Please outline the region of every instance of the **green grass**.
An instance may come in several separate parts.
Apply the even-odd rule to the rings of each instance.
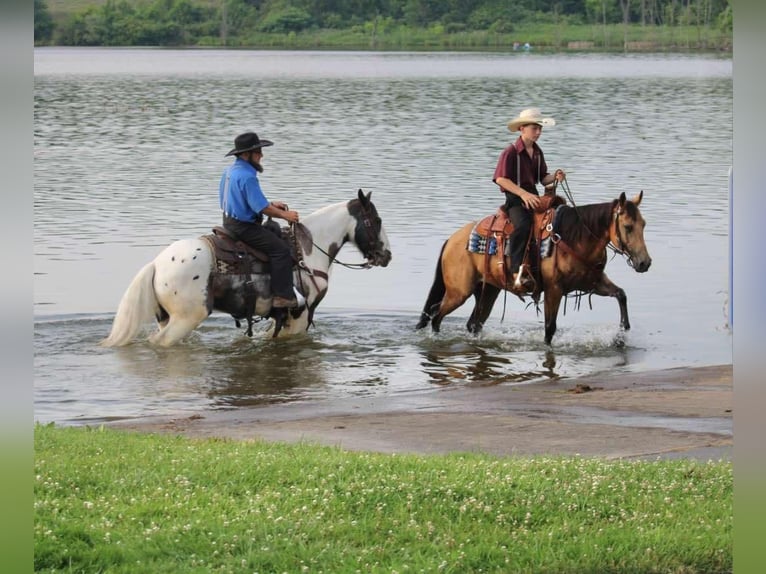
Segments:
[[[626,32],[622,25],[597,26],[593,25],[565,25],[542,24],[523,28],[524,32],[494,33],[486,31],[471,31],[447,33],[437,27],[416,29],[401,27],[374,35],[360,29],[330,30],[316,30],[299,33],[277,34],[254,32],[238,37],[228,37],[228,47],[284,48],[291,49],[430,50],[510,50],[515,42],[529,42],[534,52],[597,51],[660,52],[665,51],[731,51],[731,36],[714,29],[698,29],[690,26],[668,27],[645,27],[631,24]],[[220,46],[222,40],[218,37],[200,38],[199,45]]]
[[[63,428],[50,425],[35,427],[34,512],[35,569],[39,572],[137,573],[178,572],[367,572],[662,573],[730,572],[732,567],[732,463],[686,461],[626,462],[578,458],[505,458],[473,454],[427,456],[350,453],[328,447],[192,439],[169,436],[125,433],[107,429]]]

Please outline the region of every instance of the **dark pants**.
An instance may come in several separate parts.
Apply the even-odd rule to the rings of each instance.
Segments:
[[[526,208],[521,204],[506,202],[505,209],[509,219],[513,223],[514,229],[510,237],[510,273],[516,273],[523,260],[524,254],[529,237],[533,219],[531,211]]]
[[[240,221],[223,215],[223,227],[233,233],[236,237],[250,246],[265,253],[269,257],[271,268],[271,285],[272,295],[291,299],[295,297],[293,290],[292,257],[287,243],[280,237],[260,224]]]

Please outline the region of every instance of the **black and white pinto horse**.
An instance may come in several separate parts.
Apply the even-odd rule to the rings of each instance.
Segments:
[[[179,240],[165,248],[154,260],[143,267],[129,285],[120,302],[108,337],[100,343],[107,347],[126,345],[132,341],[146,324],[156,319],[160,328],[148,338],[152,344],[165,347],[173,345],[188,335],[215,310],[231,314],[235,319],[248,318],[243,313],[246,283],[255,288],[254,314],[277,319],[280,327],[272,334],[282,336],[305,332],[311,324],[314,311],[327,292],[332,264],[341,248],[348,242],[353,243],[367,260],[363,267],[387,266],[391,259],[390,245],[370,192],[365,195],[360,188],[357,198],[324,207],[303,218],[294,228],[303,228],[295,241],[299,246],[299,264],[294,270],[294,284],[302,289],[307,304],[297,309],[272,309],[269,272],[246,275],[223,275],[218,272],[215,255],[209,242],[203,238]]]

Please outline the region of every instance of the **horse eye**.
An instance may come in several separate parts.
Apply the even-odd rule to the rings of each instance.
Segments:
[[[625,225],[624,228],[626,232],[627,233],[631,233],[633,230],[634,226],[632,225]]]

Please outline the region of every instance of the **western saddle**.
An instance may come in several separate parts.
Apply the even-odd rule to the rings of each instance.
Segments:
[[[533,220],[520,271],[530,282],[532,287],[526,289],[522,286],[512,284],[512,278],[509,273],[510,257],[508,253],[509,238],[514,228],[502,206],[497,209],[496,213],[482,218],[473,230],[486,239],[495,238],[497,249],[494,255],[485,249],[485,276],[490,282],[513,292],[519,295],[538,292],[540,288],[539,273],[541,255],[539,248],[529,249],[533,245],[538,247],[554,233],[553,225],[556,209],[566,203],[564,197],[551,193],[547,193],[541,197],[541,204],[533,211]]]

